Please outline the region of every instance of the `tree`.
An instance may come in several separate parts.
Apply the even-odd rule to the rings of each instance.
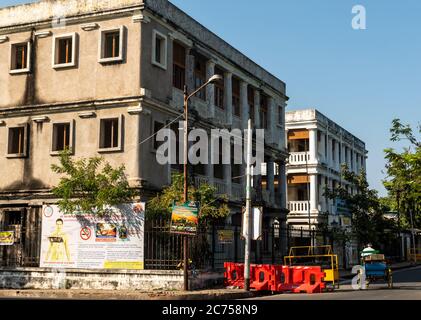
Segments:
[[[71,213],[79,211],[101,215],[107,213],[107,207],[117,205],[123,203],[130,202],[134,196],[134,192],[129,186],[125,173],[125,169],[124,165],[114,168],[101,157],[94,157],[87,159],[83,158],[76,160],[72,158],[69,151],[65,150],[60,153],[59,160],[59,165],[55,164],[51,166],[52,171],[65,176],[61,177],[58,185],[52,189],[53,194],[60,199],[58,205],[61,211],[67,213]]]
[[[387,177],[383,183],[389,193],[389,197],[393,198],[396,202],[396,206],[400,213],[405,213],[401,218],[401,226],[404,228],[410,228],[412,220],[415,227],[421,227],[421,217],[420,213],[421,199],[421,141],[417,139],[413,130],[409,125],[403,125],[399,119],[394,119],[390,130],[391,136],[391,141],[396,142],[405,140],[409,141],[409,147],[405,147],[401,153],[392,148],[385,149],[385,157],[387,161],[386,168]],[[418,126],[419,133],[421,133],[421,126]]]
[[[198,188],[190,185],[189,190],[189,201],[194,201],[199,203],[199,219],[198,234],[191,243],[192,247],[192,251],[191,259],[194,263],[196,267],[201,267],[206,266],[207,261],[211,255],[210,247],[208,242],[207,233],[208,227],[213,224],[223,220],[229,215],[229,210],[226,197],[216,197],[216,188],[208,184],[201,184]],[[146,211],[147,219],[161,218],[169,221],[171,214],[173,204],[179,205],[183,203],[184,176],[181,174],[174,174],[172,177],[172,183],[165,188],[147,203],[147,209]],[[165,233],[161,236],[165,237]]]
[[[216,195],[216,188],[208,184],[201,184],[199,187],[189,186],[189,201],[200,202],[199,217],[199,222],[202,224],[206,224],[209,222],[213,222],[224,219],[229,215],[229,209],[227,203],[227,199],[223,197],[218,198]],[[173,204],[182,204],[183,200],[184,177],[180,174],[174,174],[172,177],[172,183],[164,188],[161,193],[158,194],[147,203],[147,213],[148,217],[157,217],[170,218]]]
[[[378,197],[377,191],[369,188],[366,176],[366,172],[363,169],[359,175],[349,170],[347,166],[343,164],[341,174],[344,181],[341,185],[334,189],[326,189],[325,194],[331,199],[340,199],[344,201],[349,209],[352,216],[352,237],[356,238],[360,245],[371,243],[378,246],[387,242],[389,237],[394,234],[384,231],[394,229],[393,222],[384,219],[383,214],[387,209],[381,203]],[[357,189],[354,195],[347,190],[347,184]],[[347,240],[350,235],[344,235]]]

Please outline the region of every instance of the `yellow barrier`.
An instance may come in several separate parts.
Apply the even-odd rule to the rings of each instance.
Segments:
[[[339,273],[338,256],[332,252],[332,249],[330,245],[326,245],[322,246],[309,246],[291,247],[290,251],[288,256],[284,257],[284,264],[291,266],[298,261],[302,265],[302,260],[309,260],[312,265],[321,265],[323,271],[326,275],[324,279],[325,282],[330,282],[333,287],[339,288]],[[303,261],[304,265],[307,262]]]
[[[417,263],[421,262],[421,248],[410,248],[408,254],[409,260],[414,262]]]

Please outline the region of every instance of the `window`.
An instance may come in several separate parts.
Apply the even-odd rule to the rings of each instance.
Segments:
[[[336,143],[334,139],[332,139],[332,140],[332,160],[335,161]]]
[[[234,77],[232,79],[232,100],[233,114],[236,116],[240,117],[241,115],[240,96],[240,80]]]
[[[255,93],[254,89],[250,86],[248,86],[248,98],[249,110],[249,114],[253,127],[255,124],[255,117],[254,119],[255,113]]]
[[[69,34],[54,36],[53,41],[53,68],[75,67],[76,63],[76,33],[71,33],[73,34]]]
[[[283,125],[283,121],[284,123],[283,119],[284,113],[283,115],[284,110],[283,112],[283,108],[282,106],[278,106],[278,112],[279,110],[278,119],[278,123],[281,125]],[[319,137],[318,141],[320,141],[320,135],[318,135],[318,139]]]
[[[57,154],[61,151],[68,149],[72,152],[73,128],[73,123],[68,122],[66,123],[53,123],[52,136],[52,149],[51,147],[52,154]]]
[[[224,81],[217,81],[214,86],[215,102],[215,106],[220,107],[218,108],[224,109]],[[223,71],[220,69],[216,67],[215,70],[215,74],[223,76]]]
[[[161,141],[157,141],[157,137],[156,135],[160,130],[164,128],[164,124],[160,122],[156,121],[154,121],[153,134],[155,134],[154,142],[153,147],[154,150],[156,150],[165,142]]]
[[[261,127],[264,129],[268,129],[268,98],[266,95],[262,94],[261,97]]]
[[[100,151],[121,151],[122,129],[122,116],[116,118],[100,119]]]
[[[179,44],[175,42],[173,42],[173,87],[177,88],[181,90],[184,90],[185,83],[186,63],[186,49],[182,46]]]
[[[161,33],[155,30],[153,32],[152,53],[152,64],[153,64],[166,70],[167,66],[167,37]]]
[[[100,51],[99,62],[102,63],[119,62],[123,61],[123,53],[124,45],[123,41],[124,37],[124,30],[125,30],[123,26],[117,28],[101,30],[100,41]]]
[[[10,73],[18,73],[29,72],[30,70],[30,53],[31,49],[29,41],[24,43],[12,44],[11,49],[11,60]]]
[[[12,127],[8,129],[8,141],[7,156],[10,157],[25,157],[27,153],[27,125],[23,125],[25,126]]]
[[[196,55],[195,58],[194,79],[195,85],[195,89],[197,89],[201,86],[206,82],[206,61],[202,56]],[[200,90],[195,96],[203,100],[206,100],[206,90]]]
[[[222,138],[218,138],[219,140],[219,159],[218,164],[215,164],[213,165],[214,169],[214,178],[216,178],[222,180],[224,179],[224,164],[222,164],[223,160],[223,140]]]

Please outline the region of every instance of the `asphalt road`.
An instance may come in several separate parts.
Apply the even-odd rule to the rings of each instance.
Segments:
[[[393,272],[393,289],[388,289],[386,283],[376,283],[370,284],[368,290],[354,290],[351,284],[351,280],[342,281],[339,289],[332,292],[317,294],[279,294],[250,299],[251,300],[421,300],[421,266],[412,268],[399,270]]]

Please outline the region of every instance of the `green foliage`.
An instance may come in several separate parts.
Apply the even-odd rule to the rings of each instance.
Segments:
[[[384,231],[396,229],[393,222],[385,219],[382,214],[389,210],[379,201],[376,190],[370,189],[367,180],[365,171],[363,170],[358,175],[350,171],[346,165],[342,165],[342,177],[346,184],[350,185],[357,189],[357,193],[353,194],[349,193],[343,184],[334,189],[326,189],[325,194],[332,199],[340,199],[344,200],[349,208],[352,215],[352,235],[341,234],[343,230],[338,230],[338,235],[346,238],[355,237],[360,244],[364,244],[371,243],[377,245],[384,243],[391,234]]]
[[[216,197],[216,190],[214,187],[207,184],[203,184],[196,188],[189,185],[189,201],[195,201],[200,203],[199,221],[204,223],[224,219],[229,215],[229,210],[226,198],[220,198]],[[156,218],[160,217],[169,218],[171,214],[172,207],[174,203],[179,204],[183,203],[184,176],[180,174],[174,174],[172,177],[172,181],[171,185],[165,187],[162,192],[158,194],[147,203],[147,216],[151,218]]]
[[[112,206],[131,201],[134,196],[134,192],[129,186],[125,173],[125,169],[124,165],[117,168],[114,168],[101,157],[94,157],[87,159],[83,158],[76,160],[71,158],[70,151],[66,150],[60,153],[59,160],[60,164],[51,166],[52,171],[64,176],[61,177],[58,186],[54,187],[52,193],[60,199],[58,203],[60,210],[66,213],[70,213],[79,211],[93,213],[100,215],[106,213],[107,206]]]
[[[412,129],[409,125],[403,125],[399,119],[394,119],[390,130],[391,136],[391,141],[401,141],[405,140],[409,141],[410,145],[399,152],[392,148],[385,149],[385,157],[387,161],[386,168],[387,177],[383,182],[389,193],[389,197],[395,200],[396,207],[403,215],[401,221],[401,227],[409,227],[410,218],[412,212],[414,219],[414,227],[421,227],[421,214],[420,210],[421,204],[421,142],[416,137]],[[421,133],[421,126],[418,131]]]

